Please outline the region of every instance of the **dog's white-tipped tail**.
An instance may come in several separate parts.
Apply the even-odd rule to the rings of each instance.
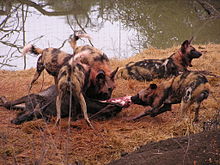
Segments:
[[[24,47],[22,51],[22,54],[23,56],[27,54],[28,53],[30,53],[33,46],[32,44],[29,44],[25,46]]]
[[[92,39],[90,35],[85,33],[81,34],[79,34],[78,37],[81,38],[86,38],[90,40]]]

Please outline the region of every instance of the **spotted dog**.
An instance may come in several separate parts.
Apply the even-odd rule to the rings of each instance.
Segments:
[[[65,65],[60,69],[58,77],[58,82],[57,86],[58,92],[56,101],[57,117],[56,124],[59,124],[59,122],[61,118],[61,107],[63,98],[67,95],[69,95],[73,104],[73,108],[75,109],[78,107],[75,105],[79,104],[82,112],[87,123],[90,127],[92,127],[91,123],[88,117],[87,110],[87,108],[84,96],[86,91],[90,84],[90,78],[89,80],[91,70],[89,66],[77,62],[71,58],[71,60],[69,60],[68,64]],[[75,113],[78,110],[74,110]]]
[[[38,78],[43,70],[46,69],[48,73],[54,76],[55,83],[57,86],[57,77],[60,69],[72,59],[77,62],[88,65],[91,69],[90,79],[91,83],[86,92],[87,97],[98,99],[109,99],[115,86],[114,78],[117,70],[111,71],[108,57],[100,50],[94,47],[90,46],[77,46],[76,41],[80,38],[84,37],[85,39],[90,37],[86,34],[79,33],[74,33],[74,36],[71,36],[69,41],[71,46],[74,50],[74,54],[72,55],[59,50],[54,48],[47,48],[43,50],[39,48],[35,48],[32,44],[24,48],[23,54],[30,52],[36,54],[41,54],[38,60],[37,66],[37,70],[31,83],[29,92],[32,86],[32,85]]]
[[[55,84],[57,84],[57,78],[60,68],[68,62],[73,56],[72,54],[69,54],[56,48],[49,48],[43,49],[37,48],[33,45],[31,44],[24,46],[22,54],[25,55],[28,53],[33,53],[31,54],[39,55],[40,53],[40,57],[38,58],[36,71],[34,76],[31,82],[29,90],[30,91],[34,82],[38,79],[44,69],[46,69],[48,73],[54,77]],[[88,36],[81,33],[82,32],[76,31],[72,37],[71,35],[71,42],[76,48],[76,43],[79,38],[83,38],[83,37],[87,38]]]
[[[112,71],[111,67],[110,66],[110,62],[106,54],[102,51],[101,50],[94,47],[92,46],[87,45],[83,46],[79,46],[73,47],[75,51],[74,50],[74,55],[73,60],[87,65],[90,66],[91,70],[90,79],[91,81],[87,91],[86,92],[86,96],[89,97],[96,99],[103,100],[109,99],[111,96],[112,92],[115,88],[115,81],[114,83],[115,76],[118,70],[118,68]],[[95,97],[94,93],[99,93]]]
[[[152,109],[144,112],[137,116],[133,118],[134,120],[149,115],[153,117],[164,112],[171,110],[172,104],[176,104],[181,103],[181,108],[180,106],[182,117],[186,116],[187,109],[194,103],[196,105],[194,110],[195,112],[194,122],[198,121],[199,111],[200,105],[203,100],[207,99],[209,92],[210,86],[206,77],[198,72],[191,72],[187,71],[182,74],[167,81],[157,86],[156,84],[152,84],[147,88],[140,91],[137,95],[130,97],[133,103],[145,106],[150,106]]]
[[[21,110],[13,120],[11,120],[11,123],[16,124],[20,124],[24,122],[31,121],[31,120],[43,118],[47,123],[52,117],[56,116],[56,103],[57,91],[55,85],[53,85],[38,93],[34,93],[22,97],[12,101],[8,101],[4,96],[0,97],[0,105],[10,110]],[[112,117],[119,113],[123,108],[128,106],[130,100],[126,101],[118,99],[112,99],[105,101],[101,101],[85,97],[87,108],[88,113],[89,113],[91,118],[100,119],[104,119]],[[61,117],[69,117],[70,99],[67,94],[66,97],[62,99],[62,108]],[[76,109],[72,108],[71,111],[72,120],[76,120],[81,118],[81,113],[80,108],[77,108],[77,112]]]
[[[174,76],[176,76],[185,71],[187,71],[188,66],[189,67],[193,67],[191,63],[194,58],[199,58],[202,54],[202,53],[196,50],[191,44],[192,38],[191,40],[187,40],[183,42],[180,49],[169,57],[164,59],[146,59],[141,61],[128,63],[125,67],[120,68],[118,72],[116,77],[118,78],[129,79],[135,79],[141,81],[151,81],[156,78],[168,78]]]
[[[101,90],[97,91],[102,98],[101,99],[109,98],[111,96],[107,94],[112,93],[112,89],[108,87],[112,85],[111,84],[107,84],[108,82],[105,75],[102,70],[95,74],[95,81],[94,79],[95,84],[94,88],[91,88],[91,84],[93,83],[94,65],[89,66],[89,65],[81,63],[80,61],[74,60],[74,58],[71,58],[68,63],[61,68],[59,72],[58,79],[58,86],[57,84],[58,93],[56,102],[57,116],[56,124],[59,124],[59,122],[61,118],[61,112],[63,99],[67,95],[72,96],[71,99],[72,104],[71,105],[76,109],[72,112],[77,112],[77,104],[80,105],[80,108],[83,113],[85,119],[89,126],[93,128],[87,114],[87,107],[85,99],[85,97],[89,97],[91,95],[93,99],[97,96],[93,93],[96,89],[100,89]],[[106,94],[103,90],[105,88],[107,88]]]

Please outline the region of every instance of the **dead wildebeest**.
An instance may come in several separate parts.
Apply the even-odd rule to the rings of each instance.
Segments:
[[[1,97],[0,99],[2,103],[0,103],[0,106],[2,106],[6,108],[11,110],[16,109],[23,110],[19,113],[18,113],[17,117],[10,121],[14,124],[20,124],[24,122],[42,118],[48,121],[57,114],[56,109],[56,101],[57,91],[55,85],[53,85],[39,93],[27,95],[13,101],[7,101],[6,97]],[[86,100],[88,114],[94,119],[107,119],[115,116],[125,107],[130,103],[129,100],[124,101],[124,102],[120,100],[115,102],[114,99],[112,101],[110,100],[105,101],[105,102],[85,97],[85,102]],[[69,95],[65,95],[65,96],[62,101],[61,116],[62,118],[70,116],[69,115],[69,110],[70,106],[69,102],[70,98]],[[81,118],[82,114],[79,105],[77,105],[78,108],[74,110],[75,109],[71,109],[71,113],[72,120],[76,120]]]
[[[133,103],[145,106],[150,106],[152,109],[144,112],[137,116],[132,119],[134,120],[138,119],[144,116],[151,115],[149,116],[154,117],[164,112],[172,110],[171,109],[172,104],[176,104],[181,103],[181,108],[180,106],[182,117],[185,117],[187,110],[191,104],[195,103],[196,105],[194,110],[195,112],[194,122],[198,121],[199,111],[200,106],[201,102],[207,98],[209,94],[209,90],[210,86],[206,77],[198,72],[191,72],[187,71],[180,75],[162,83],[160,85],[152,84],[147,88],[142,90],[137,95],[130,97]]]
[[[128,63],[125,67],[121,67],[118,71],[117,75],[116,76],[117,78],[130,79],[135,79],[141,81],[152,81],[153,79],[160,78],[168,78],[174,76],[176,76],[187,70],[188,66],[191,67],[192,65],[191,63],[194,58],[199,58],[202,54],[202,53],[196,50],[191,44],[192,38],[191,40],[187,40],[183,42],[180,49],[169,57],[164,59],[146,59],[141,61]]]

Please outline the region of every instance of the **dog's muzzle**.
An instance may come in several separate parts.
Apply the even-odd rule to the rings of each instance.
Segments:
[[[100,96],[100,100],[106,100],[111,98],[111,96],[107,93],[101,93],[99,94]]]
[[[201,52],[195,51],[192,50],[190,53],[191,58],[198,58],[203,54]]]
[[[132,103],[144,106],[147,106],[148,104],[144,102],[139,98],[139,94],[136,95],[131,97],[131,99]]]

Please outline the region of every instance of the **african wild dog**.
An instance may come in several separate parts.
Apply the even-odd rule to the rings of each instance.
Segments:
[[[42,118],[48,121],[54,116],[56,116],[56,103],[57,91],[55,85],[53,85],[39,93],[27,95],[13,101],[9,101],[4,97],[0,97],[0,106],[2,106],[10,110],[16,109],[17,111],[18,109],[23,110],[22,111],[18,113],[17,117],[12,120],[11,119],[11,123],[16,124],[20,124],[24,122]],[[122,108],[127,105],[111,102],[104,102],[93,99],[86,97],[85,98],[86,103],[87,107],[87,110],[91,117],[94,119],[94,118],[99,119],[104,119],[112,117],[119,113],[122,109]],[[68,117],[69,115],[69,107],[70,109],[69,102],[70,99],[67,94],[66,96],[62,101],[62,110],[61,108],[62,113],[61,117]],[[78,120],[82,115],[79,107],[75,113],[73,108],[72,111],[72,115],[71,115],[73,120]],[[24,103],[26,105],[20,105]]]
[[[71,55],[57,49],[53,48],[47,48],[43,50],[38,48],[36,48],[32,45],[27,46],[24,50],[24,54],[30,52],[36,54],[42,54],[38,60],[37,66],[37,70],[31,83],[30,90],[33,84],[38,78],[43,70],[46,69],[48,73],[54,76],[55,83],[57,86],[57,77],[60,69],[63,65],[67,64],[70,59],[72,58],[77,62],[88,65],[91,69],[91,73],[90,78],[91,83],[86,92],[87,97],[98,99],[109,99],[115,86],[114,78],[117,71],[117,69],[111,72],[111,70],[108,57],[100,50],[94,47],[90,46],[84,46],[76,47],[76,41],[81,37],[85,37],[89,38],[87,35],[74,33],[74,37],[71,37],[70,42],[71,46],[75,49],[75,54]]]
[[[57,87],[58,93],[56,101],[57,117],[56,124],[59,124],[61,117],[61,109],[62,101],[65,96],[65,95],[69,95],[71,97],[71,101],[74,105],[73,106],[74,109],[77,109],[77,104],[79,104],[81,110],[88,125],[92,128],[93,128],[87,114],[87,108],[84,96],[87,89],[90,85],[90,74],[91,70],[89,66],[75,61],[72,57],[68,63],[61,68],[59,72],[58,79]],[[76,110],[73,111],[76,112]]]
[[[44,69],[46,69],[48,73],[54,77],[55,84],[57,84],[57,78],[60,68],[68,62],[73,56],[72,54],[69,54],[56,48],[49,48],[43,49],[37,48],[31,44],[24,46],[22,54],[24,55],[29,52],[37,55],[40,54],[42,55],[38,58],[37,65],[37,69],[34,76],[32,81],[31,82],[29,90],[30,91],[34,82],[38,79]],[[76,47],[76,41],[80,38],[84,37],[88,37],[88,36],[83,34],[78,31],[74,32],[74,35],[71,40],[71,43],[75,45]]]
[[[198,51],[193,47],[192,48],[191,43],[192,39],[189,41],[187,40],[183,42],[180,49],[169,57],[164,59],[146,59],[141,61],[128,63],[125,67],[120,68],[116,76],[118,78],[130,79],[135,79],[141,81],[151,81],[156,78],[166,78],[179,75],[181,73],[185,71],[187,71],[187,67],[190,66],[191,68],[192,64],[191,63],[194,58],[199,58],[202,54],[202,53]]]
[[[191,72],[187,71],[182,74],[176,77],[171,78],[169,81],[165,81],[165,82],[157,86],[156,84],[152,84],[147,88],[141,91],[136,95],[131,97],[131,99],[133,103],[145,106],[150,106],[153,108],[152,109],[143,113],[139,115],[132,119],[138,119],[144,116],[150,115],[152,117],[156,116],[161,113],[171,110],[171,108],[172,104],[176,104],[181,103],[181,108],[180,106],[182,117],[185,117],[187,110],[187,109],[190,105],[194,103],[196,104],[194,121],[198,121],[199,111],[200,105],[203,100],[207,98],[209,94],[209,90],[210,86],[207,79],[204,75],[200,74],[197,72]]]
[[[81,110],[88,125],[92,128],[93,128],[87,114],[87,107],[85,99],[85,97],[89,97],[87,95],[87,91],[90,89],[92,81],[91,75],[93,75],[94,70],[94,66],[90,66],[82,63],[71,58],[68,63],[61,68],[59,72],[58,78],[58,82],[57,87],[58,93],[56,102],[57,116],[56,124],[59,124],[59,122],[61,118],[61,111],[63,99],[67,95],[71,97],[72,107],[74,109],[73,112],[76,112],[78,107],[76,106],[79,104]],[[106,77],[102,77],[106,74],[102,73],[98,73],[95,78],[96,84],[104,84],[104,81],[106,81]],[[104,93],[102,95],[101,91],[99,95],[104,97],[102,99],[111,97]],[[113,91],[106,87],[108,91],[106,91],[106,93],[110,93]],[[99,85],[98,87],[100,89],[101,89]],[[93,94],[94,96],[94,93],[90,93]],[[94,99],[95,95],[93,98]]]
[[[115,81],[114,83],[115,76],[118,70],[118,68],[117,68],[113,71],[111,71],[110,62],[106,54],[102,51],[101,50],[94,47],[93,46],[85,45],[86,46],[82,46],[74,47],[75,51],[74,58],[73,56],[74,61],[80,62],[89,66],[90,66],[91,70],[90,81],[90,85],[87,90],[86,92],[86,96],[89,97],[96,99],[103,100],[109,99],[115,87]]]

